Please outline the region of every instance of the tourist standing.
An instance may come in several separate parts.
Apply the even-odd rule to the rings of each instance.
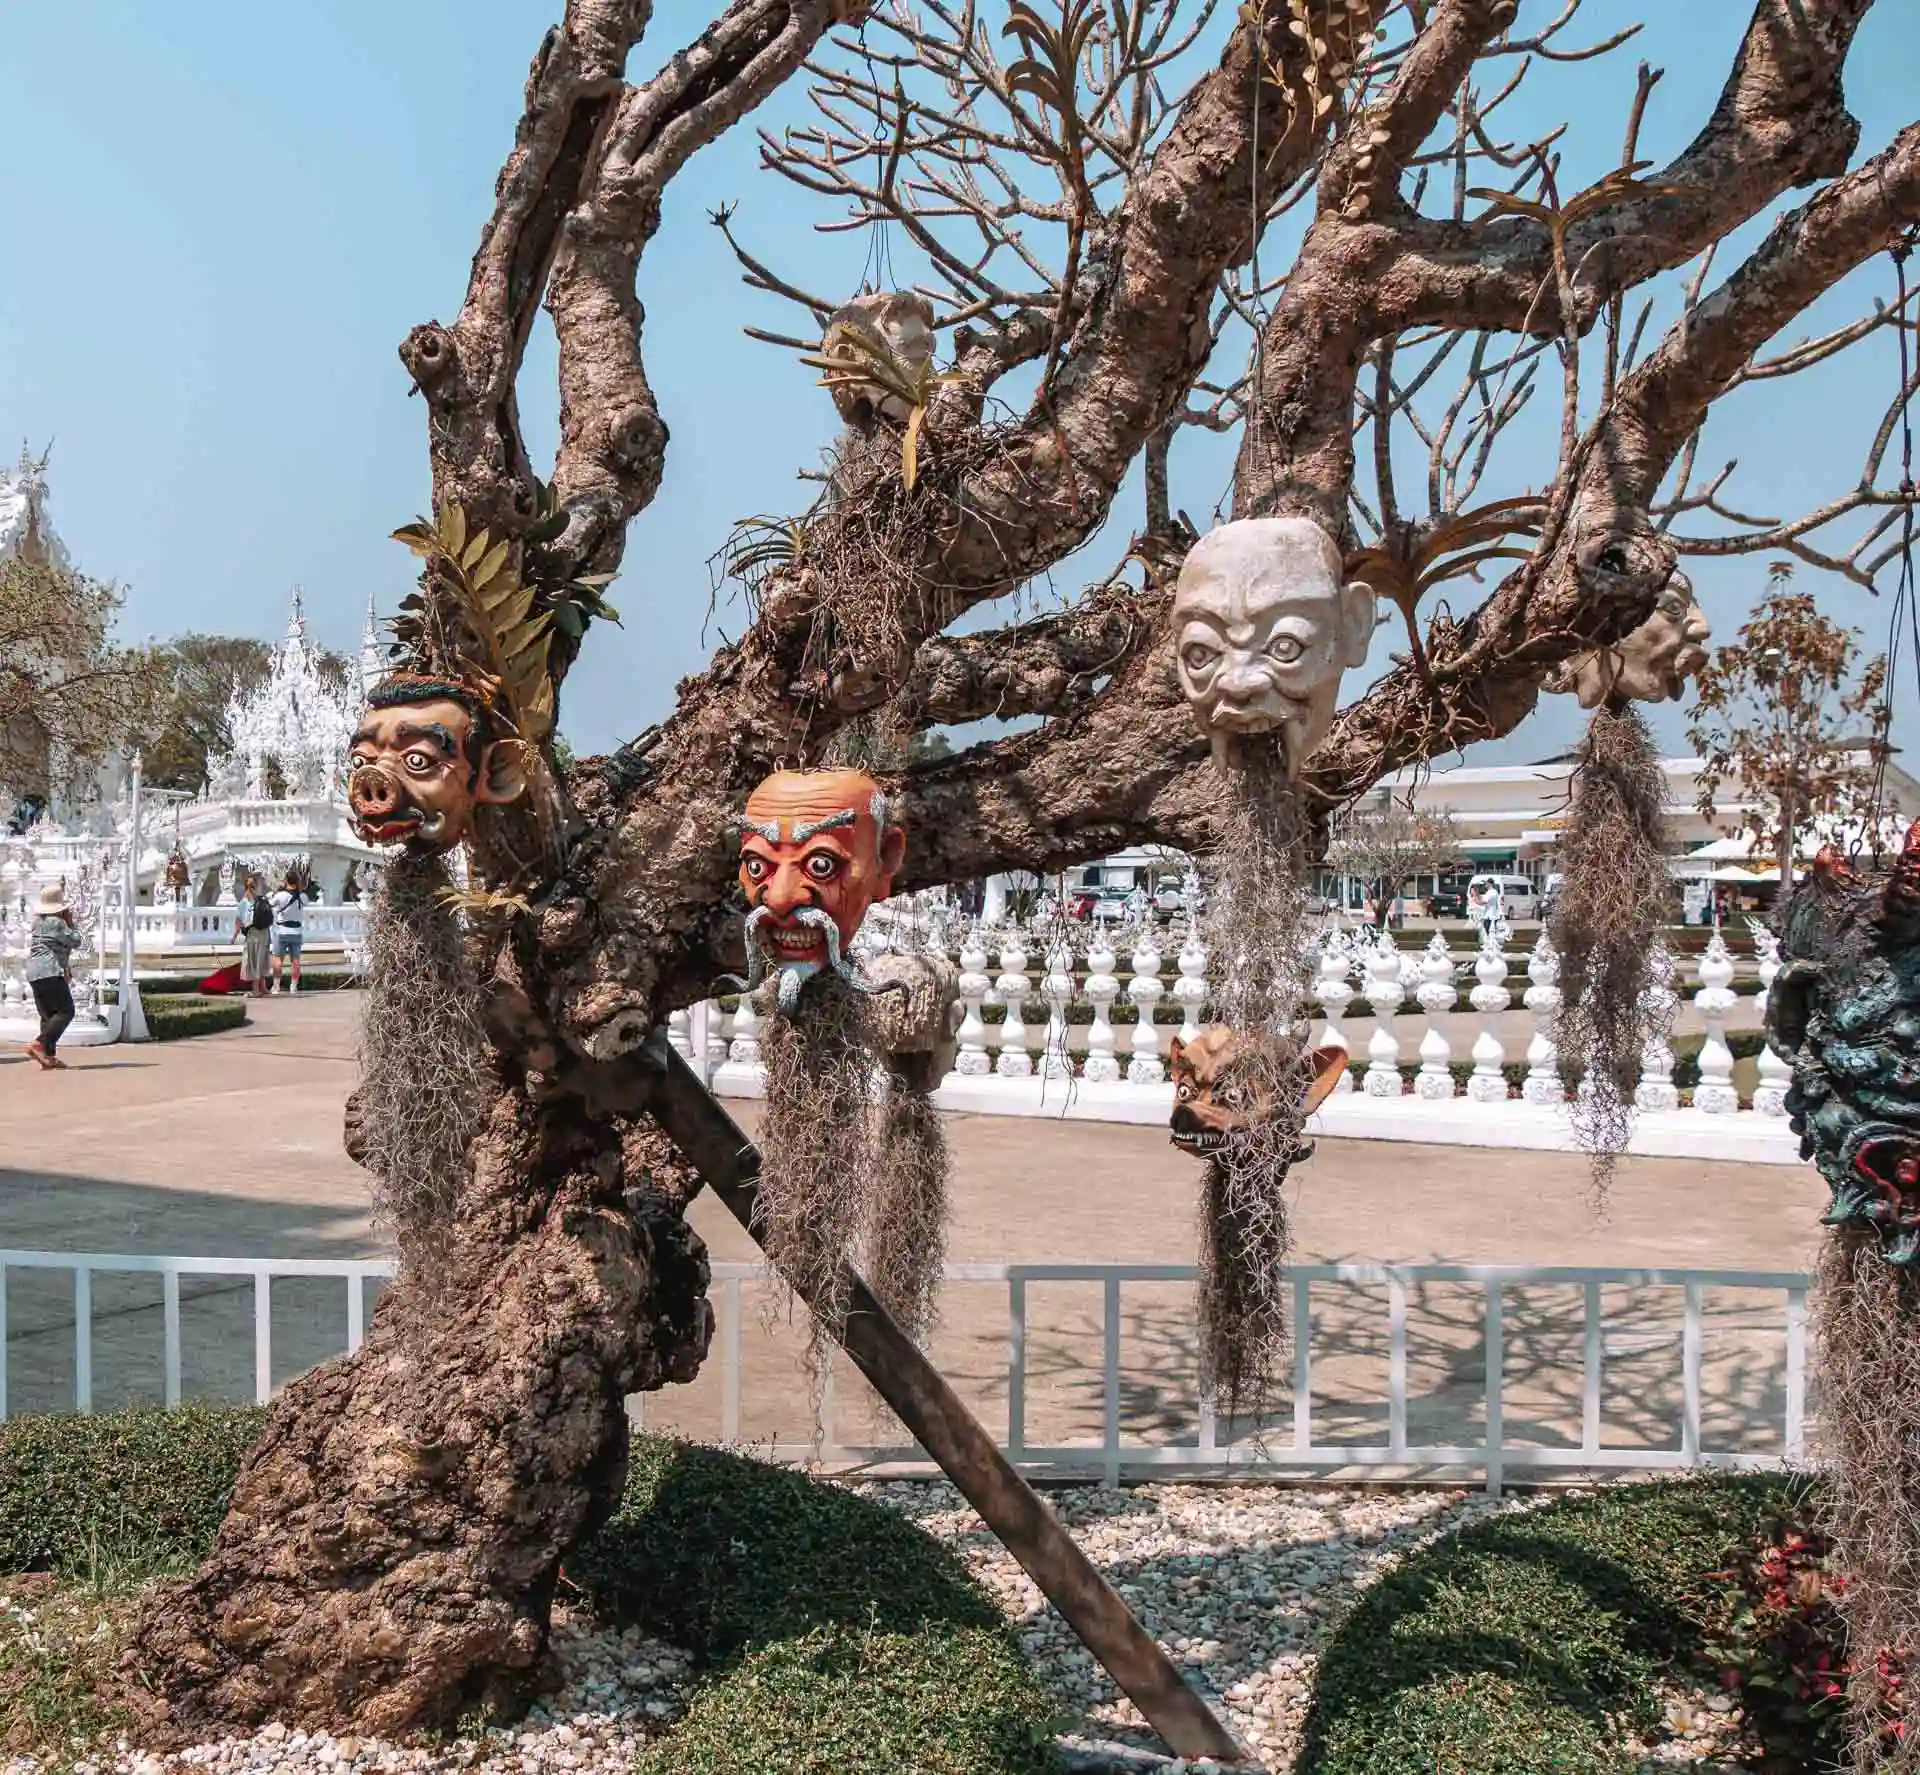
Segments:
[[[61,885],[43,887],[37,898],[35,923],[30,935],[25,975],[40,1018],[40,1035],[26,1050],[43,1070],[66,1068],[56,1054],[59,1040],[73,1020],[75,1008],[70,983],[71,956],[81,939]]]
[[[265,895],[263,877],[248,874],[244,882],[245,895],[236,920],[235,935],[243,944],[241,979],[250,986],[251,996],[262,997],[270,990],[269,948],[273,923],[273,908]]]
[[[290,964],[291,992],[298,994],[300,989],[301,958],[304,930],[305,889],[297,868],[288,870],[281,890],[272,896],[272,953],[275,977],[274,990],[281,993],[288,990],[287,976]]]

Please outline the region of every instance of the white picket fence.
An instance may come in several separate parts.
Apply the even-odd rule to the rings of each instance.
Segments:
[[[1392,932],[1327,930],[1316,944],[1312,997],[1321,1014],[1313,1038],[1366,1057],[1359,1089],[1346,1076],[1316,1123],[1327,1134],[1442,1143],[1574,1150],[1554,1038],[1562,1007],[1558,961],[1544,933],[1523,957],[1507,955],[1490,935],[1481,941],[1462,1008],[1461,964],[1437,932],[1423,947],[1403,948]],[[1188,1041],[1199,1033],[1212,990],[1213,960],[1195,929],[1165,933],[1149,923],[1113,931],[1052,923],[966,933],[957,954],[963,1010],[956,1063],[936,1097],[940,1107],[975,1113],[1164,1124],[1173,1104],[1164,1055],[1173,1033]],[[1797,1143],[1785,1124],[1786,1062],[1762,1051],[1749,1105],[1735,1085],[1726,1025],[1740,1000],[1732,988],[1742,963],[1717,930],[1693,965],[1694,1002],[1705,1031],[1690,1102],[1683,1106],[1668,1036],[1682,1001],[1674,960],[1662,949],[1648,999],[1659,1034],[1643,1053],[1633,1153],[1797,1164]],[[670,1016],[669,1040],[720,1096],[755,1097],[762,1091],[761,1019],[749,1004],[714,1000]],[[912,948],[953,955],[939,911],[892,903],[874,909],[857,948]],[[1751,963],[1761,1008],[1780,961],[1776,940],[1756,925]],[[1395,1014],[1411,1000],[1426,1019],[1416,1044],[1407,1042]],[[1372,1027],[1349,1030],[1348,1008],[1364,997]],[[1156,1008],[1169,1001],[1181,1012],[1178,1030],[1155,1021]],[[1518,1096],[1509,1094],[1509,1067],[1524,1068]],[[1113,1021],[1121,1001],[1135,1009],[1132,1025]],[[1464,1085],[1454,1076],[1455,1061],[1472,1066]],[[1472,1040],[1461,1041],[1462,1018],[1471,1018]]]
[[[1025,1470],[1124,1478],[1225,1470],[1248,1476],[1395,1470],[1411,1474],[1477,1477],[1496,1495],[1509,1475],[1555,1471],[1667,1471],[1701,1467],[1753,1470],[1799,1465],[1806,1450],[1806,1275],[1788,1273],[1493,1265],[1348,1263],[1292,1267],[1292,1418],[1290,1435],[1224,1439],[1207,1399],[1190,1400],[1199,1430],[1193,1441],[1150,1441],[1128,1435],[1121,1408],[1124,1292],[1132,1285],[1193,1284],[1190,1265],[949,1264],[947,1283],[1005,1287],[1005,1455]],[[73,1409],[93,1409],[94,1278],[103,1274],[158,1274],[164,1404],[181,1401],[180,1278],[231,1277],[251,1286],[254,1398],[264,1404],[274,1392],[272,1288],[277,1278],[337,1278],[346,1285],[339,1349],[357,1349],[366,1323],[366,1285],[392,1274],[382,1261],[163,1257],[0,1250],[0,1329],[8,1323],[6,1283],[10,1269],[71,1274]],[[1671,1447],[1608,1442],[1603,1435],[1602,1401],[1607,1369],[1601,1291],[1610,1288],[1680,1291],[1681,1307],[1679,1437]],[[1781,1295],[1782,1351],[1778,1438],[1736,1449],[1706,1447],[1704,1437],[1704,1302],[1717,1289]],[[1101,1291],[1101,1435],[1096,1443],[1035,1445],[1028,1441],[1029,1289],[1053,1283],[1096,1284]],[[1507,1434],[1507,1300],[1516,1289],[1558,1286],[1581,1290],[1580,1437],[1560,1447],[1517,1441]],[[1466,1353],[1484,1375],[1483,1436],[1449,1443],[1414,1443],[1408,1436],[1410,1301],[1421,1288],[1441,1284],[1465,1286],[1480,1293],[1479,1345]],[[1311,1291],[1316,1283],[1386,1291],[1387,1438],[1376,1444],[1321,1439],[1317,1432],[1314,1377],[1322,1357]],[[765,1265],[717,1263],[713,1270],[718,1326],[709,1365],[719,1365],[721,1439],[740,1440],[747,1326],[766,1322],[747,1313],[742,1288],[768,1278]],[[856,1445],[837,1442],[830,1384],[817,1443],[801,1443],[789,1458],[931,1470],[924,1453],[912,1445]],[[0,1335],[0,1421],[7,1416],[6,1338]]]

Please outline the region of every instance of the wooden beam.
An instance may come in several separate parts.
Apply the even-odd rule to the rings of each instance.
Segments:
[[[886,1403],[964,1496],[1177,1756],[1240,1763],[1244,1754],[1216,1715],[1190,1686],[1034,1490],[1009,1463],[946,1381],[892,1319],[859,1276],[847,1273],[849,1309],[840,1342]],[[658,1030],[642,1053],[660,1076],[649,1105],[656,1120],[744,1228],[758,1240],[755,1216],[759,1155],[754,1145]]]

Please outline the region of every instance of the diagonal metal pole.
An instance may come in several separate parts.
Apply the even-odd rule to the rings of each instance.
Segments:
[[[1010,1464],[945,1380],[894,1321],[857,1274],[848,1273],[850,1306],[840,1343],[896,1415],[960,1491],[1177,1756],[1240,1763],[1244,1754],[1215,1714],[1189,1685],[1037,1494]],[[651,1068],[662,1073],[648,1105],[656,1120],[744,1228],[758,1240],[755,1216],[759,1155],[754,1145],[658,1030],[643,1052]]]

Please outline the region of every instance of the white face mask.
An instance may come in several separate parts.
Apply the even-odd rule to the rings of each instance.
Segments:
[[[1375,596],[1365,583],[1342,583],[1340,553],[1332,538],[1310,519],[1244,519],[1219,527],[1195,545],[1183,564],[1172,612],[1177,672],[1182,692],[1221,766],[1234,764],[1239,737],[1279,732],[1288,775],[1295,775],[1332,727],[1343,671],[1364,662],[1374,622]]]

